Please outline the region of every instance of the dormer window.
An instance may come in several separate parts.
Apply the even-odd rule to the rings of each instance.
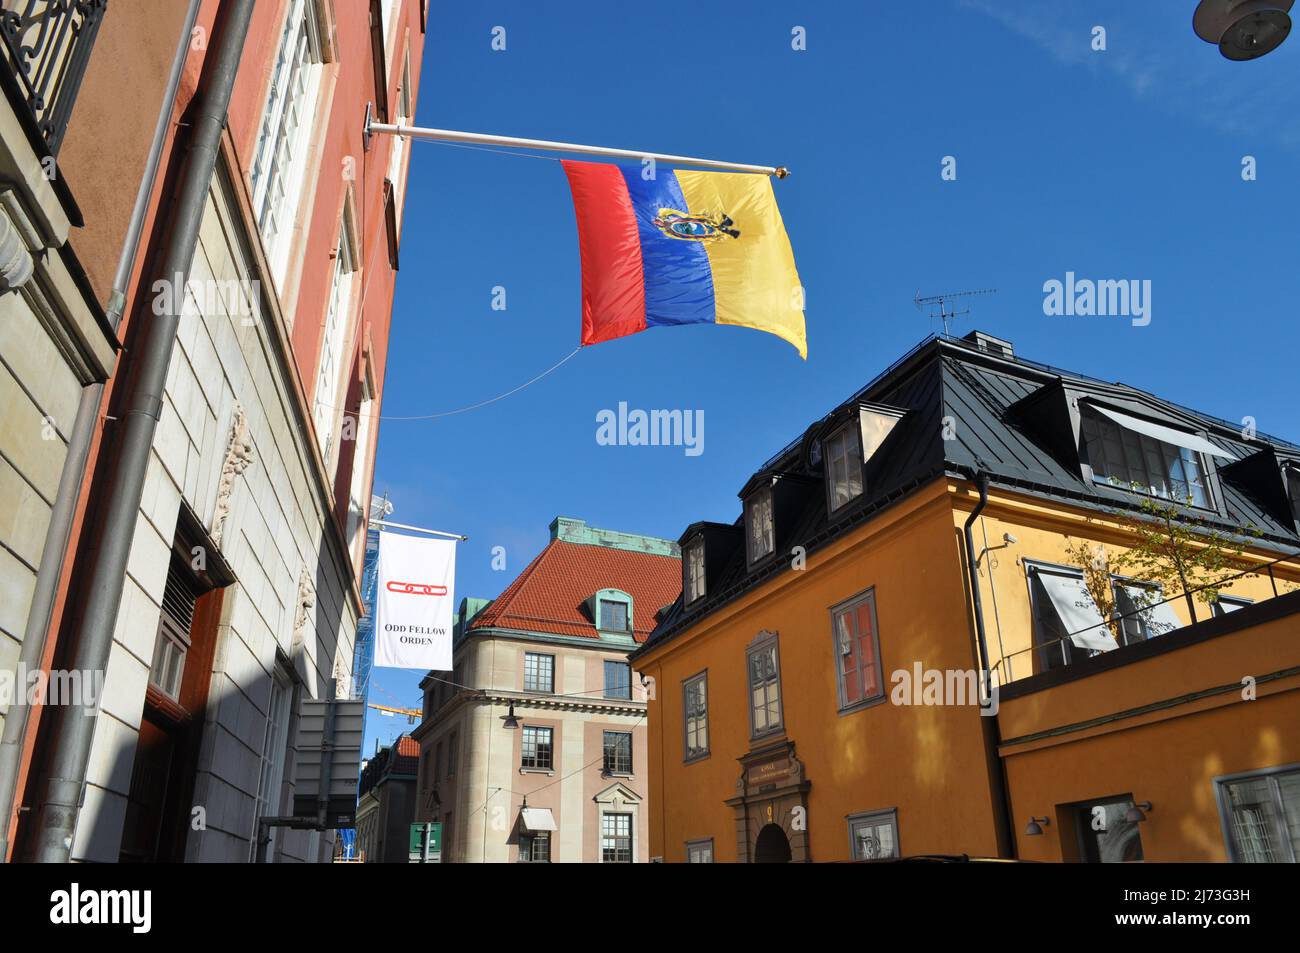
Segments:
[[[629,631],[630,627],[627,604],[623,602],[610,599],[599,599],[599,628],[604,631],[624,632]]]
[[[621,590],[615,589],[601,589],[588,601],[588,608],[599,632],[620,635],[631,634],[633,626],[633,608],[631,595]]]
[[[702,539],[698,539],[685,548],[685,557],[683,561],[685,602],[690,604],[705,595],[706,588],[705,575],[704,544]]]
[[[1207,509],[1214,508],[1207,478],[1205,455],[1229,456],[1202,437],[1100,406],[1088,406],[1082,409],[1081,423],[1087,461],[1092,470],[1094,481],[1129,489]]]
[[[823,454],[827,478],[830,509],[834,513],[863,493],[862,458],[857,426],[851,424],[838,431],[825,441]]]
[[[773,499],[772,488],[766,487],[753,492],[745,503],[745,510],[748,560],[751,565],[774,551]]]
[[[1293,518],[1300,524],[1300,463],[1288,461],[1283,467],[1283,474],[1291,507]]]

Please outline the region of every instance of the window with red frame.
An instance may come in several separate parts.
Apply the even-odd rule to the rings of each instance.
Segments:
[[[837,607],[832,611],[834,646],[838,676],[840,710],[850,709],[883,697],[883,683],[881,677],[877,633],[874,589],[869,591]]]

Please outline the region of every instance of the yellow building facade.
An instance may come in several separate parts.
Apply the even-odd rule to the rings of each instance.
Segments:
[[[667,862],[839,861],[937,855],[1058,860],[1193,860],[1292,859],[1300,833],[1300,567],[1294,512],[1285,509],[1290,443],[1234,440],[1224,425],[1139,393],[1025,362],[974,337],[964,342],[931,339],[771,459],[742,489],[743,514],[734,524],[696,523],[681,536],[684,596],[660,614],[658,627],[633,661],[649,680],[650,854]],[[1117,613],[1136,592],[1139,606],[1112,625],[1087,598],[1068,549],[1084,541],[1117,555],[1130,543],[1143,497],[1181,495],[1187,479],[1197,519],[1232,538],[1238,565],[1257,570],[1223,586],[1220,605],[1197,603],[1194,625],[1185,601],[1117,576]],[[1117,489],[1118,466],[1099,442],[1113,431],[1092,421],[1109,410],[1133,429],[1113,445],[1165,449],[1163,477],[1152,462],[1147,492]],[[986,666],[993,689],[979,694]],[[1265,465],[1276,457],[1274,489]]]

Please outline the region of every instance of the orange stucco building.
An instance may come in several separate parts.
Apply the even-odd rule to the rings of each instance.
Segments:
[[[929,339],[779,452],[742,488],[743,514],[734,524],[695,523],[682,535],[683,593],[632,661],[656,686],[649,708],[651,854],[666,861],[864,860],[936,854],[1051,860],[1292,860],[1300,834],[1300,541],[1300,448],[1164,402],[1156,396],[1016,358],[1010,344],[976,333],[963,340]],[[1115,559],[1134,544],[1133,527],[1151,500],[1185,500],[1183,518],[1201,534],[1219,533],[1234,556],[1217,600],[1193,604],[1142,579],[1102,574],[1111,603],[1097,604],[1071,554],[1083,542]]]

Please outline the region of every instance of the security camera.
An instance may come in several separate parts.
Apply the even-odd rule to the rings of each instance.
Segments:
[[[1255,59],[1276,49],[1287,37],[1291,29],[1289,12],[1295,0],[1201,0],[1194,13],[1193,27],[1198,36],[1207,42],[1216,44],[1225,58],[1236,61]]]
[[[1012,534],[1008,533],[1004,533],[1003,538],[1004,542],[1009,545],[1018,543],[1017,537]]]

